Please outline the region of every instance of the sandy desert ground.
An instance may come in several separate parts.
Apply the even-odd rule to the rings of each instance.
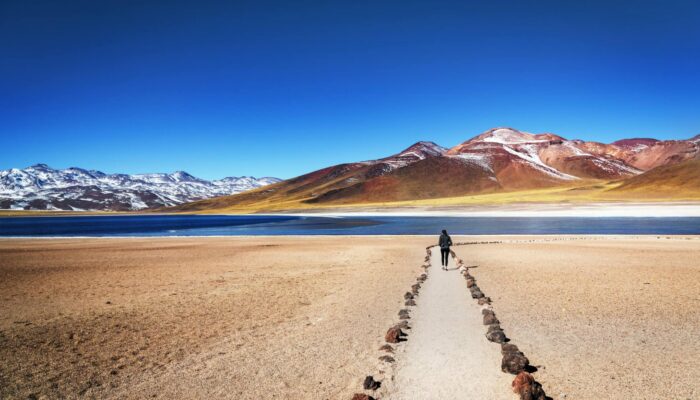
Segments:
[[[700,399],[700,388],[696,373],[700,368],[700,343],[697,339],[700,329],[700,238],[627,238],[623,237],[579,239],[537,243],[463,246],[456,249],[459,255],[478,267],[472,271],[483,291],[493,299],[493,307],[507,334],[540,370],[535,374],[550,396],[557,399]]]
[[[363,377],[384,367],[377,359],[386,329],[397,321],[396,311],[404,306],[402,294],[414,283],[425,249],[436,238],[420,237],[263,237],[251,238],[88,239],[0,240],[0,398],[28,398],[251,398],[343,399],[361,390]],[[695,338],[700,330],[700,246],[699,238],[559,237],[535,237],[536,242],[459,246],[454,249],[471,266],[482,290],[494,300],[493,306],[507,334],[539,368],[535,375],[551,397],[572,399],[650,399],[654,398],[697,399],[700,395],[694,374],[700,367],[700,346]],[[497,238],[501,240],[528,241],[527,237]],[[475,239],[456,236],[455,242]],[[444,272],[434,267],[431,274]]]

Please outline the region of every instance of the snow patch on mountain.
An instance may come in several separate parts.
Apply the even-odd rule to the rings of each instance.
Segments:
[[[453,156],[467,163],[475,165],[491,173],[494,173],[491,163],[491,159],[487,154],[473,153],[464,153]]]
[[[540,158],[535,148],[531,146],[525,145],[519,147],[520,152],[505,144],[502,148],[511,154],[521,158],[527,163],[537,169],[555,178],[566,180],[575,180],[580,178],[559,171],[545,164]]]

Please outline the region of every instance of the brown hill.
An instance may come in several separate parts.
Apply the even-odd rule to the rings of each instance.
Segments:
[[[168,209],[172,211],[253,210],[284,210],[329,205],[346,205],[454,197],[499,192],[561,187],[580,187],[591,183],[624,180],[617,193],[643,191],[634,188],[666,170],[653,169],[654,173],[642,174],[645,170],[660,166],[670,166],[698,157],[698,137],[683,141],[660,141],[652,139],[628,139],[609,144],[571,140],[550,133],[532,134],[509,128],[493,128],[448,150],[432,142],[419,142],[399,153],[382,159],[335,165],[259,189],[239,194],[195,202]],[[666,186],[693,184],[677,179]]]
[[[648,171],[640,175],[627,179],[619,186],[608,191],[612,193],[630,193],[640,197],[648,197],[697,198],[700,194],[700,160],[690,160],[678,164],[661,166]]]

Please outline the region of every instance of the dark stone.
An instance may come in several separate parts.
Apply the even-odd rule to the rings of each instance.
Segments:
[[[406,300],[413,299],[414,297],[414,295],[410,292],[406,292],[404,295],[404,299]]]
[[[512,383],[513,392],[517,394],[521,400],[546,400],[546,396],[540,384],[528,373],[523,371],[517,374],[517,375]]]
[[[379,359],[380,360],[384,362],[392,363],[396,360],[393,357],[386,355],[382,356],[380,356]]]
[[[494,313],[487,313],[489,314],[484,314],[483,319],[483,324],[485,325],[498,324],[500,323],[498,319],[496,317]]]
[[[385,341],[389,343],[397,343],[399,342],[401,337],[405,335],[398,326],[394,326],[388,330],[385,336]]]
[[[410,299],[405,302],[405,306],[415,306],[416,304],[414,300],[412,299]]]
[[[472,298],[476,299],[485,297],[478,287],[479,286],[474,285],[471,289],[471,294]]]
[[[490,297],[488,297],[484,296],[484,297],[478,299],[478,305],[484,305],[491,304],[491,300]]]
[[[403,309],[399,311],[398,315],[401,320],[410,319],[409,313],[408,309]]]
[[[488,326],[488,330],[487,331],[486,336],[488,340],[497,343],[503,343],[506,341],[506,337],[504,333],[499,324],[493,324]]]
[[[470,288],[474,286],[475,284],[475,280],[473,279],[467,279],[467,287]]]
[[[408,329],[409,327],[408,321],[406,320],[402,320],[395,326],[397,326],[402,329]]]
[[[500,326],[500,324],[492,324],[487,327],[487,332],[500,331],[502,331],[502,329]]]
[[[391,353],[395,352],[394,351],[394,348],[388,344],[384,344],[378,349],[381,351],[385,351]]]
[[[504,343],[506,339],[506,337],[503,331],[495,331],[491,332],[488,332],[486,335],[487,339],[492,342],[499,343]]]
[[[353,395],[352,400],[375,400],[374,398],[366,394],[357,393]]]
[[[363,388],[366,390],[374,390],[378,389],[381,385],[381,383],[374,380],[372,376],[366,376],[366,377],[363,383]]]
[[[517,374],[525,370],[529,364],[529,360],[521,352],[517,351],[518,352],[510,352],[503,355],[502,363],[501,367],[503,372],[505,372],[513,374]]]
[[[501,345],[501,352],[504,356],[507,353],[516,353],[520,352],[518,347],[516,345],[509,343],[505,343]]]

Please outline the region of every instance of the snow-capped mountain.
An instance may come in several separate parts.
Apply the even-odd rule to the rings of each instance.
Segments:
[[[546,182],[569,181],[580,179],[616,179],[638,174],[643,171],[629,164],[620,154],[615,155],[614,152],[621,153],[625,151],[614,146],[578,140],[568,140],[552,133],[532,134],[508,128],[494,128],[448,150],[447,155],[463,157],[467,160],[478,160],[493,172],[494,176],[507,187],[512,186],[520,187],[529,186],[532,181]],[[517,181],[515,185],[510,185],[508,181]]]
[[[78,168],[54,169],[44,164],[37,164],[24,169],[0,170],[0,209],[66,210],[133,210],[176,205],[187,202],[225,195],[234,194],[278,182],[280,179],[268,177],[259,178],[249,177],[229,177],[218,180],[209,181],[195,177],[185,172],[141,174],[108,174],[98,171]]]
[[[636,177],[654,168],[673,165],[700,158],[700,136],[685,140],[628,139],[608,144],[569,139],[550,133],[533,134],[510,128],[493,128],[449,149],[430,142],[419,142],[396,154],[380,159],[334,165],[290,179],[264,190],[200,201],[172,209],[190,211],[257,207],[262,203],[269,209],[291,209],[294,204],[345,205],[417,200],[563,186],[571,188],[596,182],[620,181]]]

